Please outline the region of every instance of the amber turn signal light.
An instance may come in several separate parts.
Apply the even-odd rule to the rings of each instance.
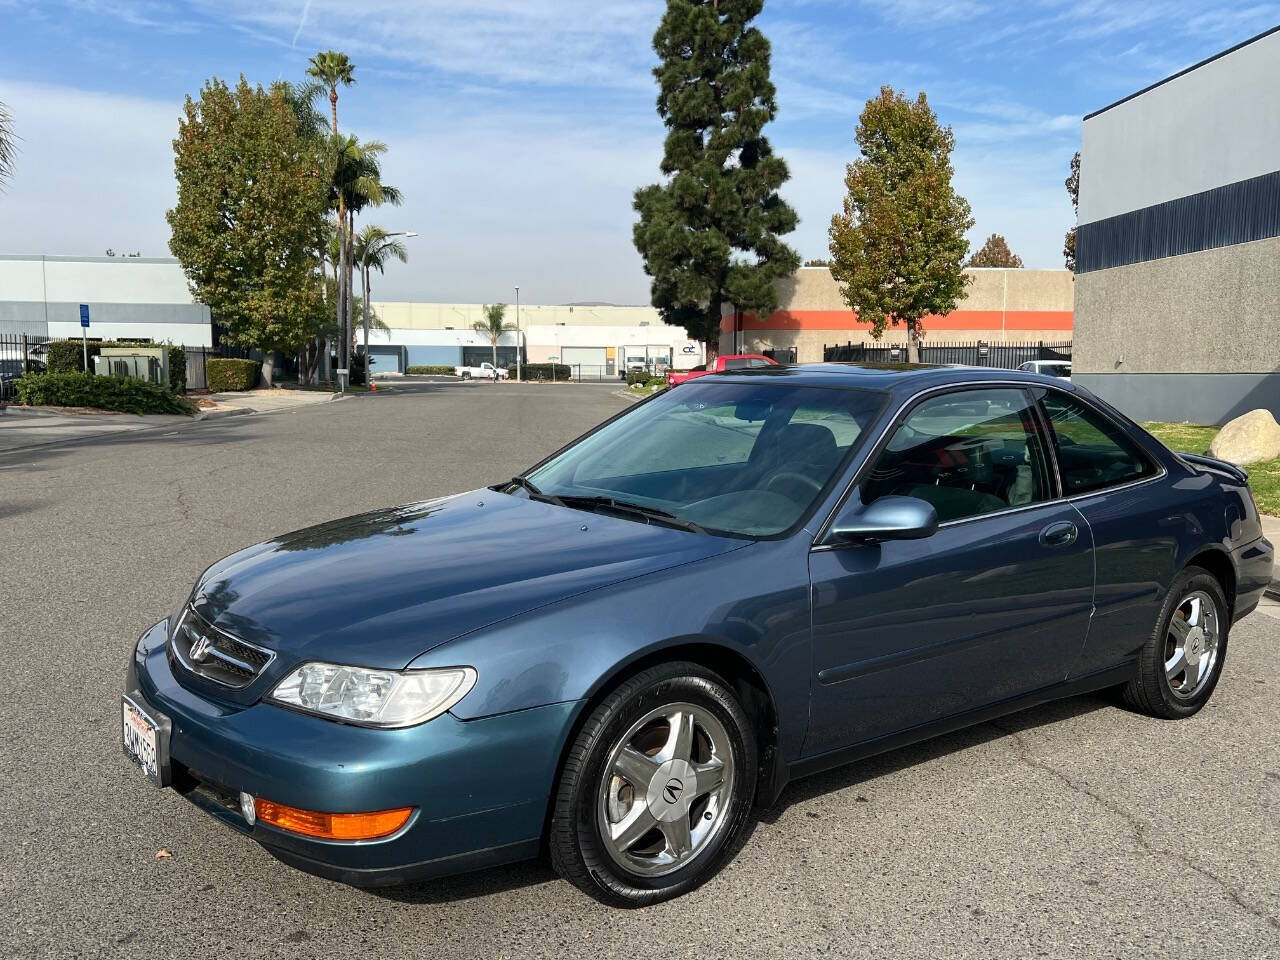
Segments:
[[[388,836],[403,827],[412,813],[413,808],[407,807],[373,812],[351,813],[325,813],[292,807],[259,797],[254,797],[257,822],[269,824],[283,830],[311,837],[336,840],[367,840]]]

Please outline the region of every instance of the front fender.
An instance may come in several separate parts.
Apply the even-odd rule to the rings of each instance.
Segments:
[[[803,535],[788,540],[759,542],[733,552],[651,574],[559,602],[449,642],[420,656],[410,668],[466,664],[477,668],[477,686],[451,711],[461,719],[474,719],[548,704],[589,699],[628,671],[629,666],[664,649],[695,643],[721,647],[747,660],[765,680],[779,718],[780,749],[786,757],[798,756],[807,724],[811,669],[807,538]]]

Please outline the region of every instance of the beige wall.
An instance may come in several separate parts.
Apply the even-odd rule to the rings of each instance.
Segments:
[[[971,268],[964,272],[971,278],[965,296],[957,306],[957,312],[978,310],[985,311],[1011,310],[1024,311],[1073,311],[1074,291],[1071,273],[1064,269],[1023,269]],[[839,285],[826,267],[802,267],[793,277],[778,282],[779,310],[794,311],[849,311],[841,295]]]
[[[1080,274],[1077,278],[1077,305],[1073,363],[1075,373],[1268,373],[1280,370],[1280,238],[1273,238]]]
[[[657,310],[647,306],[576,306],[520,304],[520,326],[549,325],[625,326],[623,327],[663,326]],[[483,319],[483,304],[433,303],[397,301],[374,301],[372,305],[381,320],[390,327],[398,329],[466,329]],[[515,323],[516,307],[509,303],[505,315],[507,322]]]

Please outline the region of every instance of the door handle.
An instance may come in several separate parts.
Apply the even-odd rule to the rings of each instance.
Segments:
[[[1042,529],[1039,535],[1039,542],[1045,547],[1054,547],[1069,546],[1076,541],[1078,534],[1078,528],[1076,524],[1070,521],[1060,521],[1051,524]]]

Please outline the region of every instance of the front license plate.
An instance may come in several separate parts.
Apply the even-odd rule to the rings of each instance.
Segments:
[[[160,733],[156,723],[127,696],[122,696],[122,743],[124,754],[140,766],[145,775],[157,785],[161,785]]]

